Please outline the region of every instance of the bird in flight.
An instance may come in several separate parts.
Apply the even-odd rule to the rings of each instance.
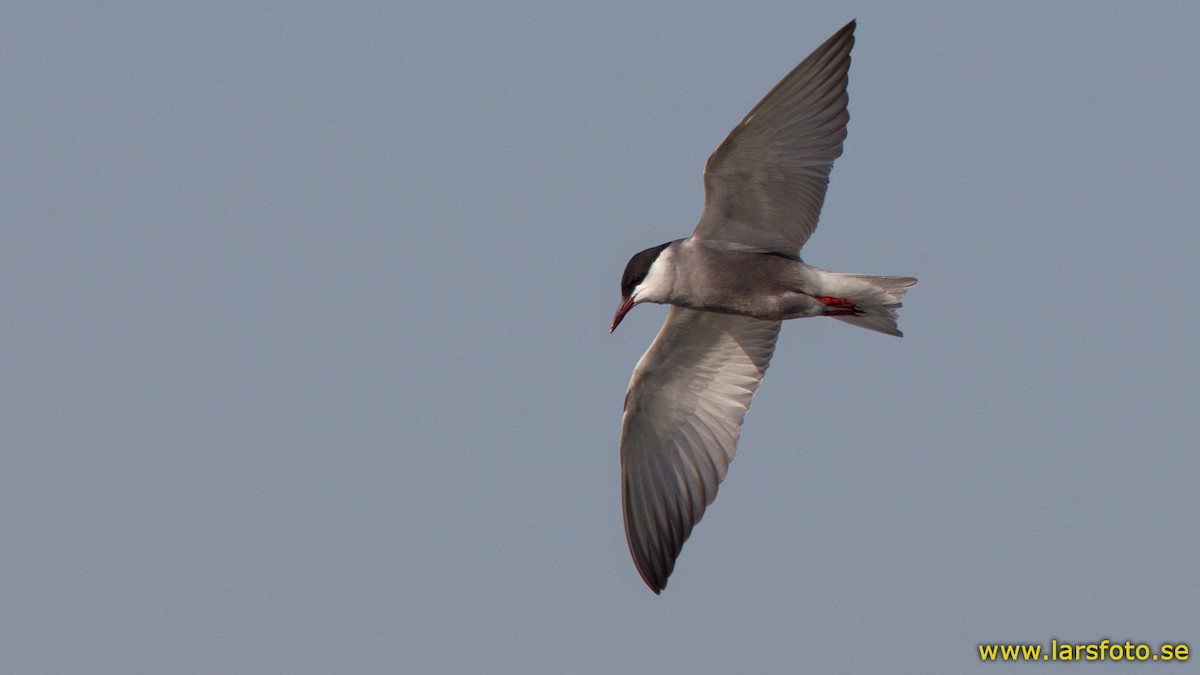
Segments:
[[[623,514],[628,546],[641,577],[656,594],[664,589],[685,541],[714,499],[734,457],[743,419],[771,358],[783,319],[826,316],[888,335],[901,336],[896,321],[901,299],[916,278],[835,273],[805,264],[798,253],[816,227],[834,161],[842,154],[848,118],[846,89],[855,24],[852,20],[802,61],[767,94],[729,134],[708,159],[703,174],[706,201],[693,235],[641,251],[630,259],[621,278],[621,300],[611,323],[611,333],[634,306],[645,301],[671,305],[661,331],[635,367],[625,398],[620,448]]]

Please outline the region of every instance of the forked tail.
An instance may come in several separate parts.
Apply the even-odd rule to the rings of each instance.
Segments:
[[[864,328],[901,338],[902,334],[897,326],[898,310],[902,305],[901,300],[908,289],[917,282],[917,278],[897,276],[886,276],[834,273],[827,273],[836,278],[834,282],[839,291],[838,295],[854,302],[853,314],[830,314],[834,318]]]

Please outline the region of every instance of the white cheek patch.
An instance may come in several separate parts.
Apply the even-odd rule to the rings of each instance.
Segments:
[[[663,302],[668,298],[673,282],[673,269],[672,258],[674,254],[672,248],[668,247],[662,251],[656,260],[650,267],[645,278],[634,290],[633,297],[636,301]]]

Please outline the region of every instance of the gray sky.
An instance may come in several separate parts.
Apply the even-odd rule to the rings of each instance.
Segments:
[[[0,618],[0,673],[362,673],[1091,672],[1097,665],[981,665],[977,643],[1117,640],[1199,643],[1200,305],[1200,162],[1200,3],[704,3],[495,3],[118,3],[6,2],[0,15]],[[849,19],[857,17],[848,136],[807,261],[837,271],[919,276],[902,313],[903,341],[817,318],[787,324],[720,497],[694,533],[662,598],[644,587],[627,554],[619,511],[618,433],[623,389],[666,310],[639,306],[610,337],[621,269],[634,251],[691,233],[701,204],[700,167],[725,134],[780,77]]]

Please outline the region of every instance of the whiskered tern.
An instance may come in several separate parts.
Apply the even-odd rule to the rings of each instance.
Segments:
[[[635,304],[649,302],[672,305],[658,336],[635,367],[626,396],[621,433],[622,512],[629,547],[640,576],[656,594],[664,589],[684,542],[713,500],[734,456],[743,419],[771,358],[782,320],[826,315],[871,330],[899,337],[896,309],[915,278],[834,273],[803,263],[798,252],[816,227],[833,163],[842,153],[848,118],[846,89],[855,22],[851,21],[800,63],[769,92],[729,134],[709,158],[704,169],[705,204],[693,235],[644,250],[630,258],[621,280],[621,301],[611,323],[611,333]]]

